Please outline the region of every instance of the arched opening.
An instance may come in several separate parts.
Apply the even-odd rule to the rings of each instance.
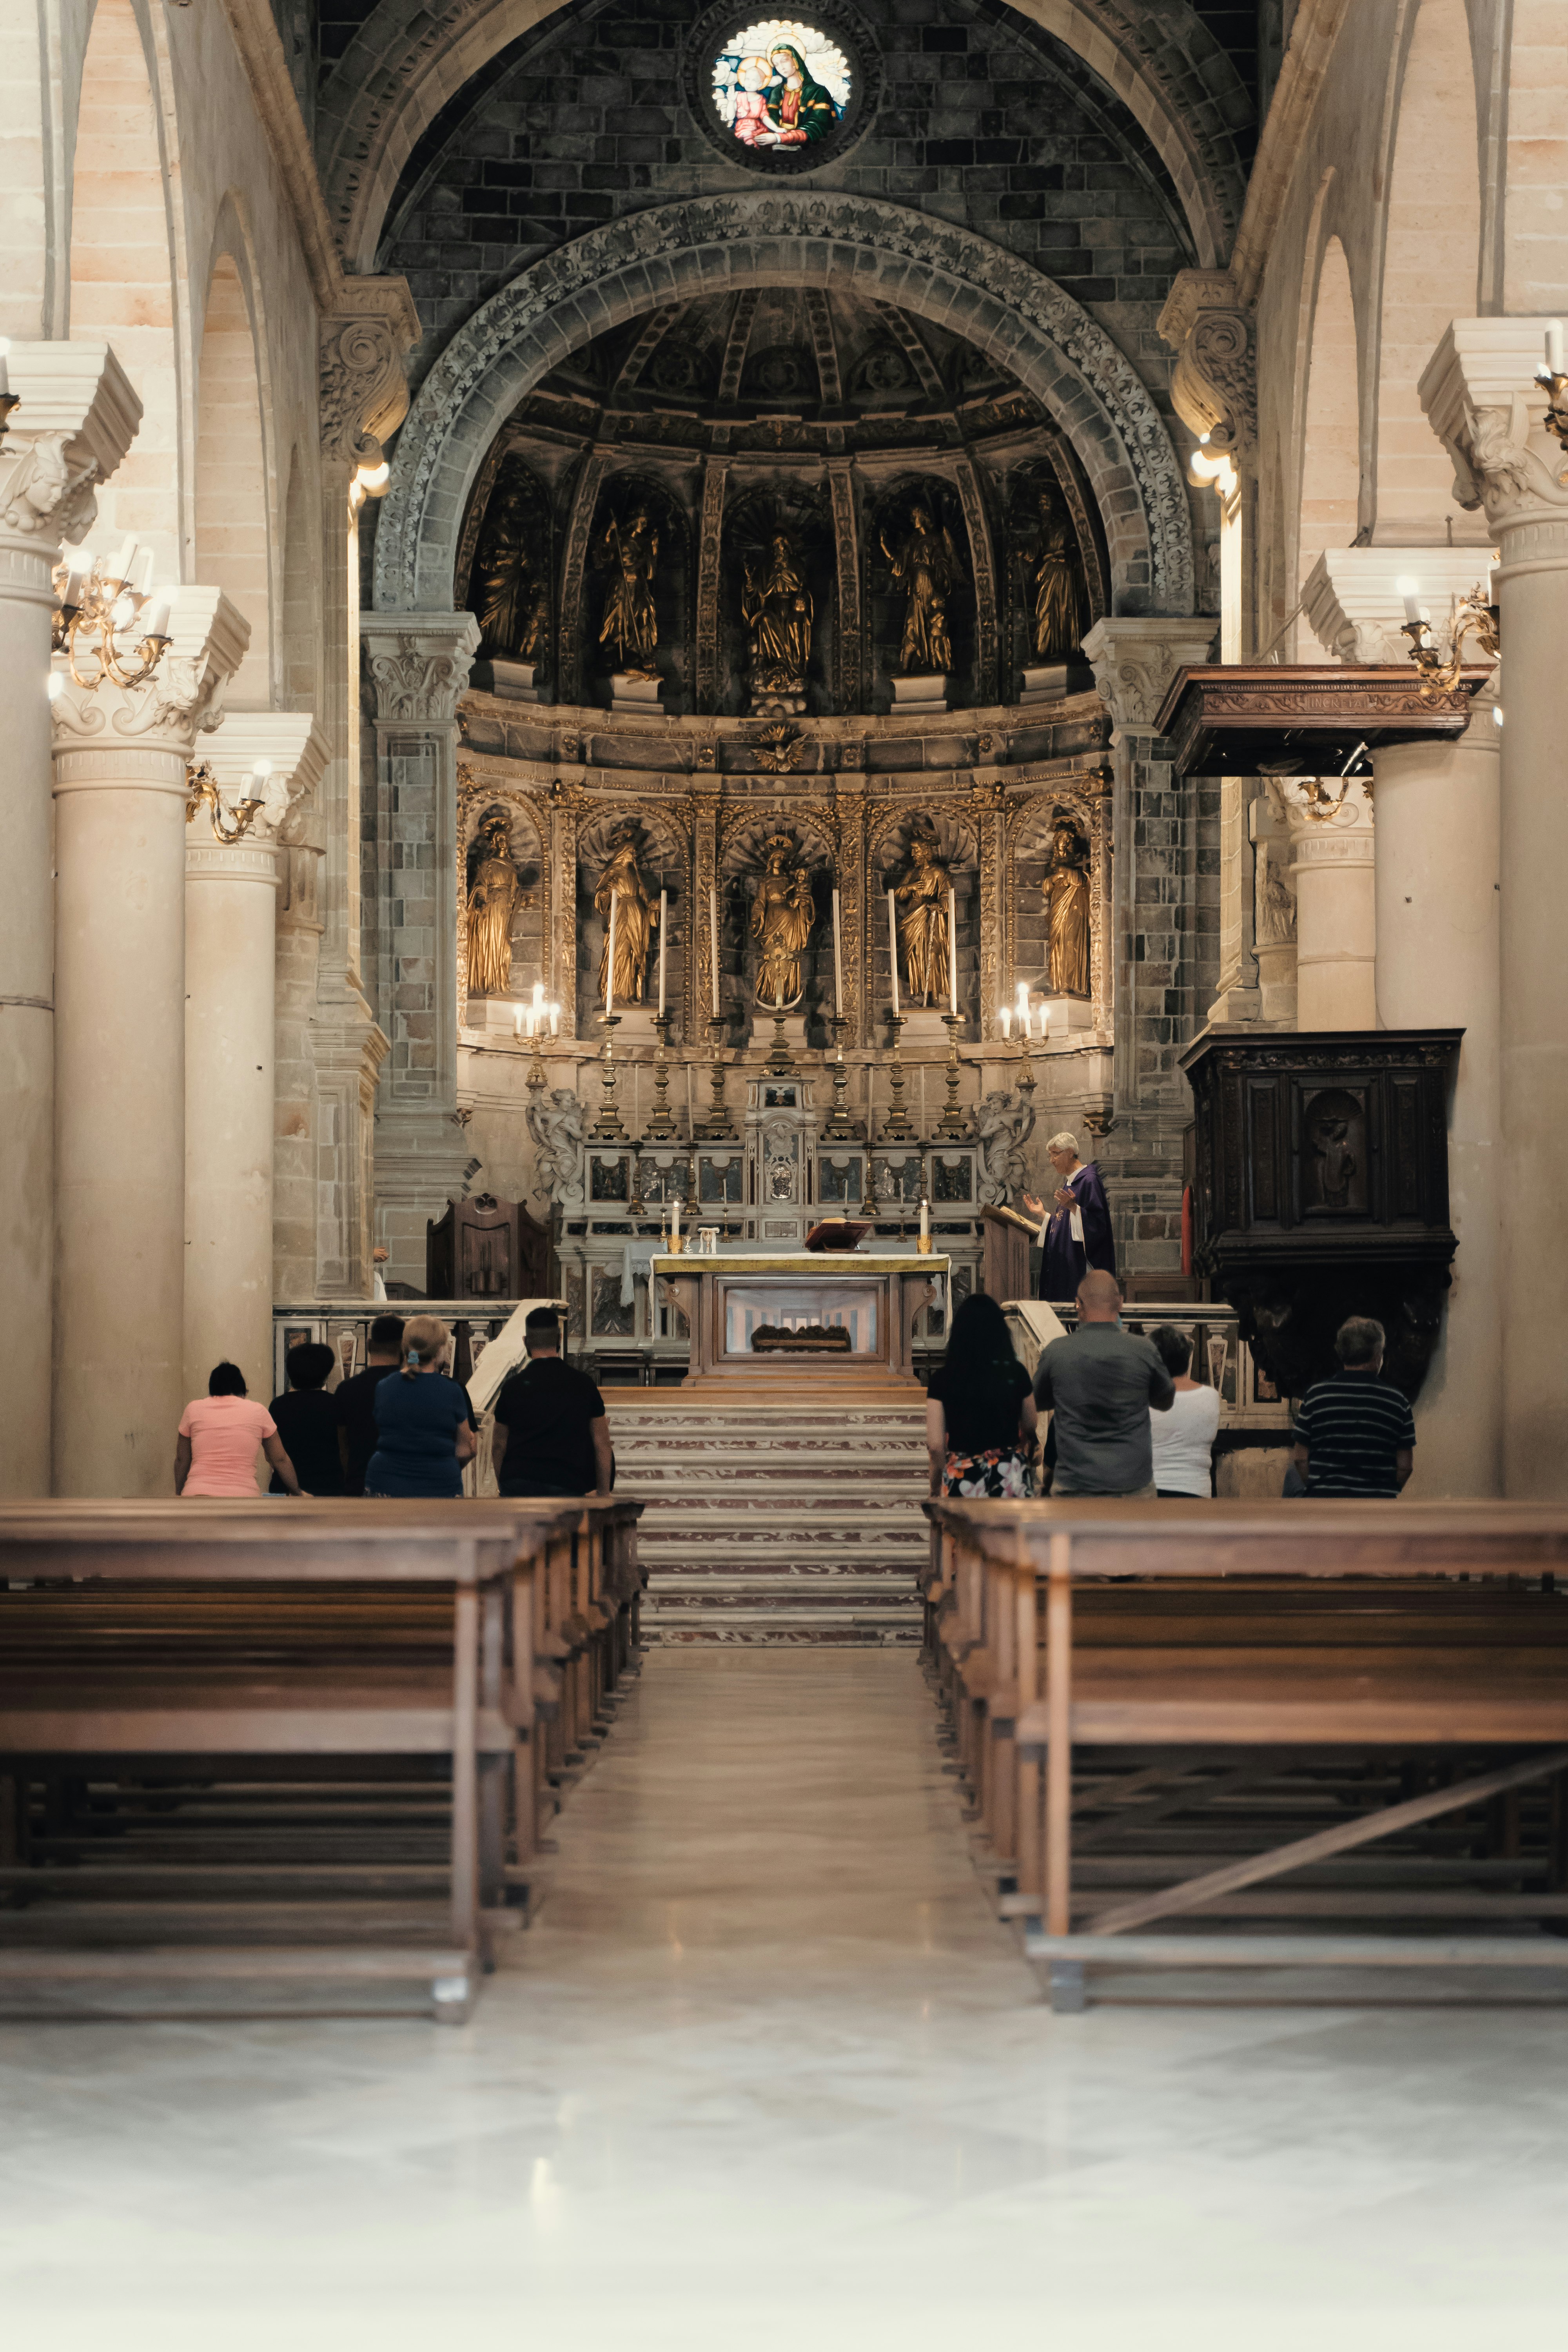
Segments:
[[[140,31],[131,0],[98,0],[83,67],[72,196],[70,257],[70,330],[73,340],[109,340],[143,404],[136,441],[109,483],[98,489],[98,545],[132,532],[154,553],[159,578],[173,581],[183,577],[180,502],[179,392],[175,349],[173,244],[153,94]]]
[[[299,446],[291,451],[284,512],[283,584],[279,684],[281,703],[287,709],[316,711],[319,707],[318,657],[321,637],[315,535]]]
[[[1337,236],[1331,237],[1323,254],[1314,310],[1305,401],[1298,548],[1297,594],[1325,549],[1348,547],[1357,536],[1360,481],[1358,343],[1350,272],[1343,247]]]
[[[1391,545],[1444,540],[1447,520],[1480,542],[1489,537],[1485,516],[1458,516],[1452,503],[1450,463],[1422,412],[1416,392],[1419,378],[1449,320],[1476,310],[1480,197],[1474,79],[1465,0],[1421,0],[1401,89],[1386,224],[1382,297],[1375,461],[1374,541]]]
[[[249,648],[228,689],[227,701],[234,709],[265,709],[271,704],[269,543],[266,467],[254,332],[235,259],[226,253],[217,259],[208,293],[198,368],[195,560],[196,578],[222,589],[251,624]]]

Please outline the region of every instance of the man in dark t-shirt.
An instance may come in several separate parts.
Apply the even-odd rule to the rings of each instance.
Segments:
[[[558,1318],[550,1308],[535,1308],[523,1325],[529,1361],[508,1377],[496,1398],[494,1454],[499,1487],[502,1496],[608,1495],[612,1487],[612,1454],[604,1400],[593,1381],[560,1358]]]
[[[1412,1475],[1415,1438],[1411,1405],[1403,1392],[1380,1379],[1386,1337],[1382,1326],[1371,1318],[1351,1318],[1340,1328],[1334,1346],[1342,1368],[1337,1375],[1309,1389],[1297,1412],[1293,1461],[1310,1497],[1395,1498]]]
[[[335,1397],[327,1393],[324,1385],[336,1363],[332,1349],[323,1343],[305,1342],[289,1349],[285,1360],[289,1389],[272,1400],[268,1408],[293,1467],[301,1492],[310,1496],[339,1496],[344,1492],[337,1440],[337,1408]],[[274,1495],[288,1492],[279,1474],[274,1470],[268,1490]]]
[[[337,1410],[338,1439],[343,1475],[342,1493],[353,1496],[363,1496],[366,1466],[379,1444],[374,1404],[376,1388],[388,1373],[401,1367],[404,1318],[394,1314],[376,1318],[369,1328],[366,1368],[340,1384],[333,1400]]]

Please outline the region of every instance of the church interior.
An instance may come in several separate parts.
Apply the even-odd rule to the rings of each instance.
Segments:
[[[457,2316],[664,2344],[933,2347],[977,2318],[1133,2342],[1472,2346],[1559,2310],[1568,1885],[1568,995],[1554,979],[1565,884],[1568,573],[1568,7],[1545,0],[818,0],[797,15],[613,0],[42,0],[8,10],[0,327],[0,634],[13,714],[0,746],[0,1253],[9,1300],[0,1472],[0,2260],[19,2343],[408,2345]],[[1047,1348],[1086,1349],[1091,1267],[1115,1273],[1121,1334],[1175,1346],[1215,1405],[1211,1493],[944,1486],[931,1418],[953,1327],[984,1300],[1029,1383]],[[459,1500],[183,1496],[192,1400],[283,1398],[315,1349],[331,1396],[375,1367],[386,1316],[434,1318],[480,1436]],[[1307,1395],[1337,1379],[1359,1318],[1415,1430],[1398,1501],[1298,1500]],[[543,1308],[608,1424],[614,1490],[511,1491],[500,1402]],[[1089,1168],[1108,1238],[1088,1244],[1069,1169]]]

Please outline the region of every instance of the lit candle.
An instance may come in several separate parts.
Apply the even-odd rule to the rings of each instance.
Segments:
[[[711,887],[710,894],[710,911],[711,987],[711,1015],[716,1021],[720,1015],[720,968],[718,894],[716,887]]]
[[[1050,1030],[1051,1009],[1048,1003],[1040,1008],[1041,1029],[1040,1034],[1041,1042],[1048,1044]]]
[[[514,1037],[521,1039],[524,1033],[524,1010],[521,1005],[514,1009]]]
[[[674,1241],[679,1241],[680,1233],[681,1201],[677,1197],[671,1203],[671,1236]]]
[[[1027,982],[1020,981],[1017,984],[1017,1013],[1021,1039],[1026,1040],[1030,1034],[1029,1007],[1029,995]]]
[[[142,621],[143,635],[147,637],[167,636],[174,598],[173,592],[160,591],[143,609]]]
[[[660,1018],[665,1015],[667,978],[666,950],[668,892],[661,888],[659,898],[658,1011]]]
[[[930,1239],[930,1215],[928,1200],[922,1196],[920,1205],[920,1235],[922,1240]]]
[[[550,1033],[553,1039],[559,1033],[560,1009],[559,1004],[552,1003],[549,1008]]]
[[[1418,581],[1409,577],[1401,577],[1397,583],[1397,590],[1402,598],[1405,615],[1407,623],[1418,623],[1422,617],[1418,599]]]
[[[834,960],[835,1016],[842,1016],[843,998],[840,907],[839,890],[836,887],[832,890],[833,947]]]
[[[948,916],[950,977],[950,1010],[956,1016],[958,1008],[956,910],[955,894],[951,885],[948,891]]]
[[[1561,376],[1564,373],[1564,350],[1563,323],[1558,320],[1551,320],[1547,322],[1545,333],[1545,350],[1547,365],[1553,374]]]
[[[144,598],[150,593],[154,565],[154,554],[151,549],[144,549],[141,552],[135,586],[136,593]]]
[[[605,958],[605,1016],[613,1013],[615,951],[616,939],[617,894],[612,892]]]
[[[129,582],[132,577],[137,551],[137,541],[133,535],[126,537],[115,562],[115,566],[110,577],[117,583],[122,584]]]
[[[898,949],[895,891],[890,887],[887,894],[889,921],[892,1011],[895,1017],[899,1017],[900,1009],[898,965]]]
[[[1001,1028],[1001,1032],[1004,1042],[1010,1042],[1012,1009],[1005,1004],[997,1007],[996,1016]]]

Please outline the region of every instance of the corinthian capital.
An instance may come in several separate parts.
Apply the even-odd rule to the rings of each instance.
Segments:
[[[0,450],[0,527],[52,549],[63,541],[77,541],[89,530],[96,513],[95,485],[113,474],[136,434],[142,406],[109,344],[99,342],[12,342],[7,360],[10,386],[18,402]]]
[[[379,462],[382,443],[401,425],[410,404],[403,355],[420,339],[419,320],[405,278],[346,278],[343,308],[322,318],[320,324],[320,391],[321,444],[325,456],[351,465]]]
[[[1154,734],[1157,715],[1178,670],[1207,662],[1218,625],[1211,618],[1107,617],[1097,622],[1083,640],[1083,650],[1094,668],[1095,681],[1118,733]]]
[[[1160,334],[1177,355],[1171,385],[1172,401],[1184,423],[1215,450],[1243,457],[1253,451],[1257,434],[1256,348],[1253,315],[1242,304],[1229,272],[1190,269],[1178,273],[1157,323]]]
[[[377,720],[435,724],[452,724],[479,641],[479,624],[469,612],[447,614],[394,613],[363,616],[360,627],[369,676],[375,694]]]
[[[171,643],[152,676],[142,684],[125,688],[107,680],[96,688],[79,687],[64,667],[55,668],[52,709],[56,748],[174,751],[188,759],[198,734],[217,729],[223,722],[223,696],[228,680],[243,660],[250,637],[250,624],[220,589],[192,585],[178,592],[167,627]]]
[[[1494,533],[1525,522],[1568,520],[1568,455],[1546,430],[1547,390],[1534,378],[1543,352],[1545,319],[1499,317],[1453,320],[1419,380],[1418,394],[1424,411],[1454,462],[1456,499],[1466,509],[1482,508]]]

